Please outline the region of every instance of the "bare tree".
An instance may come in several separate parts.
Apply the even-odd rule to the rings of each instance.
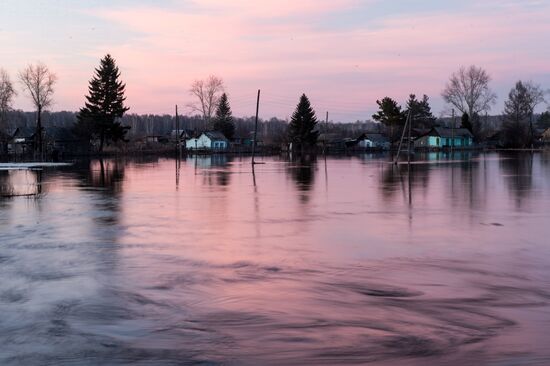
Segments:
[[[542,103],[546,102],[545,97],[546,91],[544,91],[540,85],[536,84],[531,81],[522,83],[526,89],[527,97],[527,102],[529,106],[529,111],[532,116],[537,106]]]
[[[535,110],[537,106],[545,101],[545,92],[540,85],[536,84],[531,81],[523,83],[526,93],[526,103],[528,111],[529,117],[529,128],[531,144],[531,147],[533,147],[534,141],[534,136],[533,119]]]
[[[221,78],[212,75],[204,80],[195,80],[192,84],[189,93],[198,99],[198,102],[188,104],[188,106],[193,111],[201,113],[204,120],[207,124],[209,124],[216,109],[221,95],[224,91],[224,84]]]
[[[6,118],[6,114],[11,108],[13,101],[13,99],[16,93],[8,73],[4,69],[0,68],[0,130],[5,126]]]
[[[51,106],[53,102],[53,95],[54,91],[53,87],[57,80],[56,75],[50,71],[46,65],[40,62],[36,64],[28,66],[19,73],[19,78],[24,90],[30,97],[37,111],[37,126],[36,131],[38,139],[36,147],[40,154],[42,154],[42,126],[41,119],[42,111]]]
[[[473,65],[467,68],[462,67],[456,72],[452,74],[442,94],[443,99],[448,103],[452,105],[459,110],[462,114],[467,113],[470,117],[489,111],[491,107],[496,101],[496,94],[488,87],[491,80],[490,75],[482,68]]]

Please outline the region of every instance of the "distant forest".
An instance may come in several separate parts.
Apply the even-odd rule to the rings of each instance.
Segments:
[[[130,140],[146,136],[163,136],[167,135],[176,128],[176,120],[174,115],[146,115],[128,114],[121,117],[122,124],[131,127],[127,135]],[[319,122],[318,128],[321,133],[332,133],[342,137],[356,137],[366,131],[380,131],[382,127],[379,123],[368,121],[358,121],[354,123],[341,123],[329,122],[328,124]],[[278,143],[283,141],[288,128],[288,121],[276,118],[272,118],[268,120],[260,120],[258,132],[263,141],[271,143]],[[62,111],[60,112],[43,112],[43,124],[45,128],[52,127],[59,127],[72,128],[77,121],[77,112]],[[6,120],[9,128],[24,127],[36,128],[36,112],[9,111]],[[179,116],[180,129],[201,132],[209,129],[200,115],[195,116]],[[242,118],[234,117],[236,137],[249,137],[254,128],[254,117]]]
[[[131,127],[128,134],[130,140],[146,136],[165,136],[175,129],[176,124],[175,115],[148,115],[126,114],[122,119],[123,125]],[[319,122],[318,127],[320,133],[330,133],[340,137],[356,137],[367,131],[378,132],[384,130],[384,126],[379,123],[371,121],[357,121],[353,123],[328,122],[330,123]],[[276,118],[272,118],[268,120],[259,120],[259,134],[261,139],[267,143],[279,143],[283,141],[288,127],[288,121]],[[43,112],[43,123],[45,128],[52,127],[59,127],[72,128],[76,122],[77,112],[62,111],[58,112]],[[36,129],[36,113],[17,110],[8,112],[6,122],[8,128],[27,127]],[[179,116],[180,129],[202,132],[209,129],[200,115],[195,116]],[[233,117],[236,129],[235,137],[249,137],[254,128],[254,117],[243,118]],[[501,116],[482,116],[483,121],[489,129],[498,130],[501,124]],[[438,119],[438,125],[450,125],[450,118]],[[461,124],[458,117],[454,124]]]

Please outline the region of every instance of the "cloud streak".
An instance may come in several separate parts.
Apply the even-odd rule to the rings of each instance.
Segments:
[[[476,64],[489,70],[501,100],[516,79],[533,79],[541,83],[550,83],[550,52],[545,46],[545,34],[550,34],[550,5],[543,1],[473,2],[462,2],[459,8],[443,8],[434,6],[435,11],[405,11],[395,5],[386,5],[378,1],[332,0],[289,2],[267,0],[260,3],[244,0],[231,1],[205,0],[196,2],[176,1],[163,7],[147,4],[120,7],[106,6],[90,8],[85,11],[86,16],[120,31],[111,39],[103,39],[82,50],[71,63],[65,54],[50,57],[59,66],[61,81],[65,70],[72,70],[70,90],[60,91],[61,102],[74,109],[91,75],[91,65],[108,51],[117,58],[128,86],[128,100],[134,112],[168,112],[174,103],[185,104],[189,97],[187,90],[192,80],[213,73],[223,77],[226,81],[236,115],[252,115],[254,108],[254,91],[260,87],[263,91],[262,117],[289,116],[300,94],[306,91],[319,112],[330,110],[335,119],[346,121],[369,118],[375,108],[375,100],[389,95],[403,101],[410,92],[430,94],[436,111],[444,108],[439,94],[449,74],[462,65]],[[410,9],[411,1],[403,1],[404,8]],[[76,92],[76,82],[85,84]],[[430,1],[424,1],[424,8],[430,8]],[[355,19],[348,21],[346,15],[352,14]],[[77,71],[76,66],[89,68]]]

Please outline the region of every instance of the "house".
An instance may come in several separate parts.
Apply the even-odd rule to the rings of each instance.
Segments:
[[[533,140],[538,143],[542,143],[544,140],[544,133],[547,131],[544,129],[540,128],[537,128],[533,129]]]
[[[165,136],[159,135],[147,135],[143,138],[143,142],[146,144],[152,144],[163,143],[167,142],[167,140]]]
[[[545,144],[550,144],[550,128],[546,128],[542,134],[542,142]]]
[[[88,146],[82,143],[82,140],[77,137],[69,128],[59,127],[49,127],[45,129],[43,137],[46,151],[49,152],[54,152],[57,154],[71,154],[86,153],[88,150]]]
[[[15,154],[17,155],[29,153],[33,151],[35,140],[35,128],[29,127],[20,127],[15,129],[8,132],[8,135],[11,136],[11,141],[9,141],[7,146],[8,154]]]
[[[189,150],[213,150],[217,151],[226,150],[229,148],[229,142],[225,136],[221,132],[215,131],[211,131],[209,132],[205,132],[197,137],[191,138],[186,140],[186,148]]]
[[[196,134],[194,131],[181,129],[177,130],[178,129],[175,129],[170,132],[170,136],[169,137],[170,141],[176,141],[179,134],[179,141],[184,141],[191,138]]]
[[[415,148],[420,148],[437,149],[454,147],[455,148],[468,148],[473,146],[473,135],[468,129],[462,128],[457,128],[433,127],[429,132],[424,135],[417,138],[414,143]]]
[[[391,145],[388,138],[384,135],[380,133],[364,133],[356,140],[358,141],[357,146],[358,148],[365,149],[389,150]]]
[[[502,148],[504,145],[504,135],[503,131],[497,131],[489,135],[489,137],[485,139],[484,144],[485,147],[491,149],[495,149]]]
[[[8,146],[12,140],[14,136],[10,135],[10,131],[4,131],[0,130],[0,155],[3,155],[8,153]]]

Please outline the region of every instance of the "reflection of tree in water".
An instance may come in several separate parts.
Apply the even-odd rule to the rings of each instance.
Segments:
[[[518,153],[514,154],[505,154],[500,162],[501,168],[505,176],[505,182],[511,193],[515,198],[517,207],[520,207],[525,199],[531,195],[533,186],[533,179],[532,175],[533,171],[533,155],[529,153]]]
[[[287,170],[289,175],[295,183],[300,192],[300,200],[304,203],[309,202],[309,191],[313,188],[317,166],[317,161],[315,156],[303,156],[293,161],[288,165]]]
[[[99,160],[91,160],[79,161],[74,164],[70,168],[64,169],[65,173],[74,176],[79,182],[81,187],[86,189],[93,188],[102,188],[100,191],[110,194],[120,193],[122,190],[122,184],[124,180],[124,175],[126,164],[123,160],[113,159],[101,159]]]
[[[451,196],[455,205],[467,203],[470,208],[476,208],[480,209],[485,207],[487,195],[486,191],[489,185],[489,179],[488,174],[489,170],[487,159],[477,160],[473,160],[474,156],[472,153],[456,152],[454,159],[461,161],[451,165]]]
[[[544,151],[540,153],[540,163],[542,171],[546,174],[546,182],[550,181],[550,151],[549,149],[545,149]]]
[[[71,174],[78,180],[82,189],[97,193],[94,198],[93,203],[94,216],[96,221],[101,225],[112,226],[118,224],[120,211],[120,197],[123,190],[123,186],[125,175],[126,161],[118,159],[101,159],[89,161],[81,161],[74,164],[73,166],[66,170],[66,174]]]
[[[125,165],[123,162],[116,160],[102,160],[92,162],[90,165],[90,182],[92,187],[105,188],[107,192],[118,193],[122,192],[122,186],[124,178],[124,173]]]
[[[387,200],[392,200],[397,193],[401,193],[401,196],[408,197],[410,193],[414,197],[415,191],[426,191],[428,187],[430,170],[429,164],[411,164],[410,167],[406,164],[395,165],[389,163],[384,166],[382,171],[380,188],[382,192],[382,197]],[[410,188],[413,192],[408,192]]]

